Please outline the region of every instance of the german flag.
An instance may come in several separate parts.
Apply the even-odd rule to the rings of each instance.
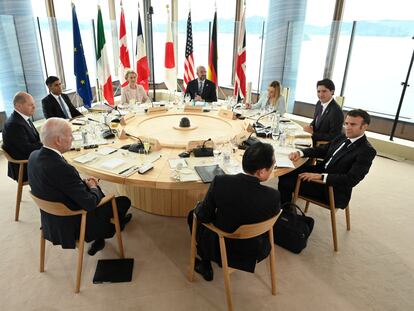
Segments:
[[[218,86],[218,81],[217,76],[218,78],[217,65],[217,12],[215,11],[214,17],[211,34],[209,49],[209,55],[208,66],[207,79],[215,83],[216,87]]]

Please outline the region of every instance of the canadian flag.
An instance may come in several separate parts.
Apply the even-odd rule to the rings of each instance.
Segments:
[[[175,62],[174,51],[174,45],[171,25],[170,14],[167,6],[167,13],[168,17],[167,22],[167,33],[165,49],[165,83],[169,91],[175,91],[177,87],[177,75]]]
[[[103,96],[112,107],[114,104],[114,99],[112,85],[112,81],[106,48],[106,44],[103,23],[101,11],[100,6],[98,6],[97,31],[97,49],[96,53],[97,55],[97,71],[98,79],[103,88]]]
[[[121,2],[121,10],[120,21],[119,44],[119,48],[120,46],[119,54],[120,58],[119,69],[119,78],[122,87],[126,86],[128,83],[125,79],[125,75],[126,69],[127,69],[131,68],[129,55],[129,51],[127,45],[126,29],[125,22],[124,9],[123,11],[122,0]]]
[[[143,34],[140,16],[140,12],[138,12],[138,27],[137,31],[136,50],[136,60],[137,75],[138,75],[137,79],[137,83],[141,84],[144,88],[148,94],[149,88],[149,80],[150,72],[147,59],[145,46],[145,42]]]

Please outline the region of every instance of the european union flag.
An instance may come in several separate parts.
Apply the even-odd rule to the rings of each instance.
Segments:
[[[84,105],[86,108],[90,108],[93,97],[90,85],[89,77],[86,63],[84,53],[80,32],[79,27],[77,16],[74,4],[72,4],[72,13],[73,35],[74,57],[74,73],[76,77],[76,85],[78,94],[83,100]]]

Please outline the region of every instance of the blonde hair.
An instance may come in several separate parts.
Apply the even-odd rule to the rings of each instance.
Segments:
[[[270,103],[274,106],[275,106],[277,101],[281,95],[281,89],[282,87],[279,81],[275,80],[269,84],[269,87],[273,87],[275,90],[275,98],[274,102]]]
[[[136,71],[132,69],[128,69],[125,73],[125,80],[128,80],[128,76],[132,73],[135,73],[133,74],[137,75]]]

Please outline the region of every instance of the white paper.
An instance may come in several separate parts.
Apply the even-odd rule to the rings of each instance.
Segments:
[[[124,163],[126,162],[122,159],[116,158],[112,158],[114,159],[110,159],[102,163],[101,166],[102,168],[111,170],[119,166]]]
[[[177,164],[181,163],[182,165],[182,167],[187,167],[187,163],[184,159],[178,158],[180,159],[169,159],[169,164],[171,169],[175,169],[177,166]]]
[[[292,161],[285,157],[277,157],[276,160],[276,167],[294,168],[295,168]]]
[[[97,153],[101,155],[107,155],[115,152],[116,150],[117,152],[117,149],[112,147],[106,146],[108,147],[103,147],[98,149]]]
[[[73,159],[75,161],[82,164],[89,162],[97,158],[97,155],[94,153],[88,153],[83,155],[82,155]]]

